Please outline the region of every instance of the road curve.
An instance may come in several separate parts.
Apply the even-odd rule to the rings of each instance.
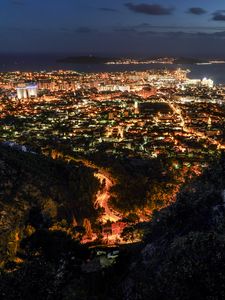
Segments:
[[[110,190],[113,185],[113,183],[111,179],[107,177],[103,174],[101,172],[97,172],[96,174],[95,172],[95,177],[98,178],[102,185],[104,182],[104,184],[103,188],[98,191],[96,198],[95,206],[96,208],[100,207],[104,209],[104,213],[100,216],[100,221],[101,219],[102,223],[106,223],[108,220],[112,222],[117,222],[120,218],[118,215],[118,213],[110,207],[109,208]]]
[[[80,162],[87,167],[97,170],[96,171],[94,175],[100,182],[102,186],[104,182],[104,186],[97,192],[95,204],[95,208],[96,208],[100,207],[104,209],[104,213],[99,217],[99,219],[103,224],[107,222],[108,221],[112,222],[116,222],[121,218],[120,214],[109,206],[109,202],[111,195],[110,196],[110,191],[111,187],[115,184],[115,181],[109,173],[103,169],[99,168],[98,166],[91,162],[87,160],[83,159],[77,159],[71,156],[66,155],[64,159],[71,161]]]

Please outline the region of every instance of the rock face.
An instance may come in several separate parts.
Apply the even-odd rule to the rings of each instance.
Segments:
[[[35,228],[48,228],[58,223],[71,224],[75,221],[82,226],[84,220],[94,220],[97,216],[97,212],[94,206],[94,202],[99,183],[95,177],[92,170],[80,164],[57,161],[35,154],[22,152],[5,146],[0,146],[0,261],[3,263],[6,259],[14,257],[18,249],[20,240],[29,233],[29,226]]]
[[[219,162],[213,165],[198,178],[182,189],[175,203],[159,212],[155,213],[152,222],[148,224],[148,228],[145,240],[145,245],[141,251],[134,260],[136,262],[125,277],[120,286],[119,298],[128,300],[167,299],[223,299],[225,296],[225,254],[224,250],[225,244],[225,218],[224,199],[225,177],[225,162],[222,158]]]

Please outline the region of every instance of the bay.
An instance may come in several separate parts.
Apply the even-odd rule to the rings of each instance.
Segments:
[[[189,69],[190,73],[188,74],[189,78],[201,79],[205,77],[212,79],[216,84],[225,84],[225,64],[196,65],[182,64],[167,65],[163,64],[146,64],[138,65],[134,64],[126,65],[117,65],[93,64],[89,65],[85,64],[78,64],[60,63],[56,60],[67,56],[64,54],[21,54],[17,55],[13,54],[0,54],[0,72],[21,71],[40,71],[47,70],[45,71],[60,70],[72,70],[80,72],[90,73],[95,72],[114,72],[137,71],[141,71],[157,69],[175,69],[180,68],[185,69]]]

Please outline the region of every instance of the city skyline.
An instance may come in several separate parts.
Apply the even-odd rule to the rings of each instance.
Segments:
[[[225,43],[225,13],[222,1],[183,1],[168,0],[152,1],[143,0],[127,1],[118,0],[105,3],[103,0],[92,1],[88,0],[54,0],[39,1],[31,0],[3,0],[1,4],[0,21],[0,28],[1,53],[16,53],[20,52],[39,53],[97,53],[149,55],[171,55],[222,56]]]

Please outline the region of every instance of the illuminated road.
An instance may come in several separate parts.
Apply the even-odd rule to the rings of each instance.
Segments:
[[[65,159],[69,161],[81,162],[85,166],[96,170],[95,174],[93,175],[100,181],[101,185],[105,185],[97,192],[95,204],[95,208],[96,208],[100,207],[104,209],[104,213],[101,215],[99,219],[103,224],[107,222],[108,220],[112,222],[117,222],[123,216],[120,216],[118,212],[114,210],[109,206],[110,192],[111,187],[115,184],[115,180],[111,177],[111,174],[110,174],[103,169],[100,168],[91,162],[87,160],[83,159],[77,159],[71,156],[66,156]]]
[[[101,207],[102,209],[103,207],[105,212],[103,214],[100,218],[102,222],[102,223],[106,223],[107,221],[108,220],[112,222],[115,222],[119,220],[121,218],[117,215],[119,214],[111,208],[110,208],[108,204],[110,197],[110,190],[113,185],[113,183],[111,179],[107,177],[103,174],[101,172],[97,172],[96,174],[95,172],[95,177],[97,177],[101,183],[102,184],[104,184],[103,188],[97,193],[95,205],[96,208]]]

